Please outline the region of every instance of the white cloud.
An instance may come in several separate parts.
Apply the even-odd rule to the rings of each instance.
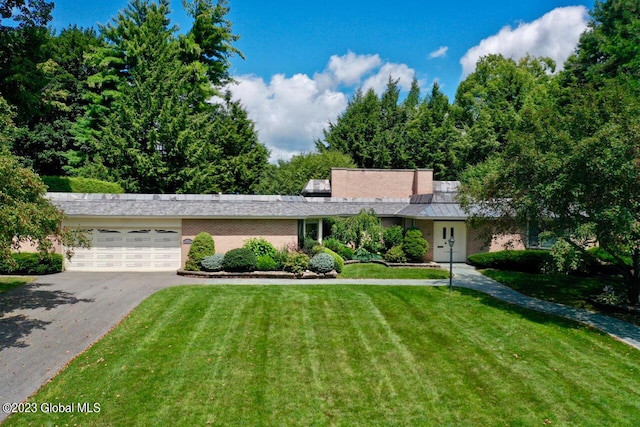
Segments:
[[[466,77],[475,70],[475,65],[481,57],[491,54],[501,54],[506,57],[519,59],[527,55],[549,57],[556,61],[557,69],[561,69],[564,62],[573,52],[582,33],[586,29],[588,21],[588,10],[583,6],[572,6],[570,7],[556,8],[533,22],[520,24],[517,28],[505,27],[497,34],[482,40],[480,44],[468,50],[460,61],[463,68],[462,78]]]
[[[251,75],[235,76],[236,83],[229,87],[235,99],[239,100],[246,109],[250,118],[255,122],[260,139],[272,152],[271,161],[281,158],[287,159],[300,152],[309,152],[315,149],[315,140],[323,136],[323,131],[330,121],[335,121],[348,105],[348,95],[344,92],[350,92],[359,86],[366,90],[370,87],[380,94],[385,89],[389,76],[399,80],[400,89],[409,90],[415,71],[404,64],[384,63],[378,55],[359,55],[349,52],[342,56],[332,55],[324,71],[315,74],[312,78],[305,74],[296,74],[290,77],[280,74],[273,75],[268,83],[261,77]]]
[[[449,48],[447,46],[443,46],[438,49],[432,52],[428,55],[429,59],[433,59],[442,57],[446,56],[447,53]]]
[[[378,71],[378,72],[367,79],[362,86],[365,91],[369,88],[373,88],[376,93],[380,94],[384,92],[390,77],[395,80],[399,80],[398,84],[401,89],[406,91],[411,88],[411,84],[415,76],[415,71],[405,64],[385,63]]]
[[[342,56],[332,55],[328,64],[327,71],[334,75],[338,82],[347,85],[353,85],[359,83],[363,75],[382,65],[382,61],[378,55],[357,55],[350,51],[347,54]]]

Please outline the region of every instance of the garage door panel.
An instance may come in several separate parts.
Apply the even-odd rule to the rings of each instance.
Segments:
[[[75,254],[71,261],[67,263],[67,270],[102,271],[137,271],[176,270],[180,267],[181,255],[180,233],[178,230],[147,228],[136,229],[123,227],[119,228],[97,228],[90,231],[92,245],[91,249],[76,249]]]

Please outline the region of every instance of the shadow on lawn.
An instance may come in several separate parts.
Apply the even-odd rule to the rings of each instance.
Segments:
[[[34,329],[45,329],[50,322],[28,317],[22,313],[11,315],[13,311],[39,309],[50,310],[62,305],[74,304],[82,302],[93,302],[93,299],[79,299],[71,293],[60,290],[50,290],[45,288],[51,284],[33,283],[14,288],[0,295],[0,350],[11,347],[26,347],[25,338],[29,336]]]

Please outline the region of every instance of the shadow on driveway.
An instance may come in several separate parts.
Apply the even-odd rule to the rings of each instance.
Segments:
[[[79,299],[71,293],[62,290],[46,289],[52,284],[42,283],[32,283],[14,288],[7,292],[0,294],[0,350],[11,347],[27,347],[24,339],[28,337],[34,329],[43,329],[52,322],[35,319],[30,317],[28,311],[39,310],[50,310],[62,305],[75,304],[82,302],[93,302],[93,299]]]

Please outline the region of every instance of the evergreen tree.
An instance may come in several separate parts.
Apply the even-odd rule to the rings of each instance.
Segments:
[[[345,111],[324,133],[324,141],[316,144],[319,149],[337,150],[351,156],[358,167],[365,168],[434,168],[437,179],[456,179],[459,168],[456,164],[455,150],[460,147],[461,132],[456,129],[448,99],[440,90],[438,84],[434,84],[431,94],[422,100],[417,80],[413,81],[412,86],[404,101],[400,100],[401,95],[397,80],[390,78],[383,94],[379,98],[371,88],[364,96],[360,90],[355,93]]]
[[[259,194],[268,194],[299,195],[309,180],[314,179],[329,179],[331,175],[331,168],[355,168],[356,166],[352,159],[346,154],[332,150],[328,150],[317,153],[310,153],[293,156],[289,161],[279,160],[277,165],[269,165],[262,176],[259,184],[254,191]]]
[[[169,22],[169,0],[155,2],[134,0],[110,24],[100,29],[107,44],[89,56],[89,63],[99,71],[88,79],[91,102],[84,117],[76,128],[81,153],[87,153],[75,170],[76,174],[119,182],[128,192],[208,192],[227,191],[248,192],[256,180],[256,170],[266,164],[266,149],[258,143],[253,126],[240,106],[227,100],[224,104],[213,104],[208,101],[217,93],[212,83],[228,82],[228,57],[238,51],[229,44],[238,37],[231,33],[230,23],[223,19],[227,9],[222,1],[215,7],[210,1],[200,0],[188,4],[188,9],[194,19],[194,28],[185,36],[175,36],[176,28]],[[238,155],[247,158],[245,165],[238,160]]]

